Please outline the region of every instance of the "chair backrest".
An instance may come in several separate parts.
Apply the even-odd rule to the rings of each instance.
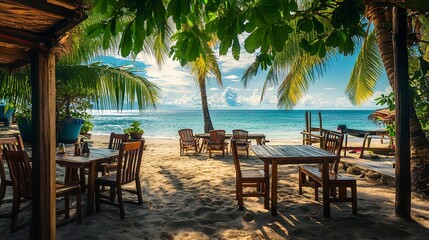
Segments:
[[[239,180],[243,179],[242,178],[240,163],[239,159],[239,155],[238,155],[236,139],[231,139],[231,148],[235,168],[236,172],[236,178]]]
[[[122,143],[127,142],[129,137],[128,134],[119,134],[111,133],[109,142],[108,149],[110,149],[119,150]]]
[[[23,151],[24,149],[24,145],[22,140],[21,135],[17,135],[10,137],[0,138],[0,148],[1,150],[5,149],[13,151]],[[0,181],[5,181],[6,177],[6,176],[3,159],[2,156],[2,152],[0,152]]]
[[[193,130],[191,129],[182,129],[178,131],[181,141],[185,143],[190,142],[194,142],[194,137]]]
[[[325,132],[322,148],[328,151],[337,155],[338,158],[339,159],[332,164],[331,163],[330,170],[336,172],[338,171],[338,167],[340,160],[342,147],[343,143],[344,135],[340,133],[327,131],[329,132]]]
[[[117,182],[124,184],[129,183],[139,178],[140,170],[141,163],[145,140],[135,142],[128,142],[121,144],[118,160],[117,167]]]
[[[225,140],[225,130],[211,130],[210,133],[210,138],[209,140],[211,143],[224,144]]]
[[[27,198],[31,198],[32,194],[31,186],[32,186],[31,168],[29,159],[27,153],[24,151],[18,151],[3,149],[3,153],[8,164],[13,186],[13,190],[19,196]]]
[[[247,141],[248,139],[248,131],[237,129],[236,129],[232,131],[233,135],[232,138],[238,140]]]

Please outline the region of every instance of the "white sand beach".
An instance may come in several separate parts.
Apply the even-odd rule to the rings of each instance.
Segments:
[[[207,153],[192,154],[180,157],[178,139],[146,138],[147,148],[143,156],[143,163],[141,168],[143,195],[143,205],[125,203],[126,218],[121,221],[118,208],[108,205],[101,205],[101,212],[83,218],[83,222],[80,226],[74,222],[57,228],[57,239],[289,239],[426,239],[429,234],[429,202],[413,194],[412,201],[412,222],[395,217],[394,211],[395,187],[352,175],[358,179],[358,215],[352,215],[350,203],[339,203],[331,204],[331,218],[323,217],[323,204],[313,200],[313,189],[304,187],[304,195],[298,195],[298,181],[297,166],[285,165],[279,167],[278,216],[272,216],[269,211],[264,209],[262,198],[244,198],[245,210],[239,211],[235,196],[235,172],[231,154],[223,158],[219,155],[209,159]],[[31,208],[25,207],[19,218],[20,231],[10,235],[10,221],[11,205],[12,191],[8,188],[5,202],[0,206],[0,239],[27,239],[30,232]],[[263,163],[251,153],[250,158],[240,155],[244,169],[263,169]],[[94,146],[107,147],[108,136],[93,136]],[[268,144],[301,144],[300,139],[285,141],[273,141]],[[123,199],[136,202],[137,197],[126,192]]]

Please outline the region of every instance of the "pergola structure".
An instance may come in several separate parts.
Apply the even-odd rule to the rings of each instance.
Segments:
[[[33,194],[31,239],[55,239],[56,230],[55,181],[55,150],[56,146],[55,97],[55,71],[56,51],[65,41],[68,36],[68,32],[85,18],[84,7],[82,1],[62,0],[0,0],[0,67],[8,69],[14,69],[31,63],[32,107],[33,140],[32,145],[32,186]]]

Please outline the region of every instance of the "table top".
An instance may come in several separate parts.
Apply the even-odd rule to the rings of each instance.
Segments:
[[[90,153],[76,156],[71,151],[67,152],[64,154],[56,154],[56,161],[59,162],[72,162],[81,163],[111,158],[119,155],[119,151],[117,150],[108,149],[100,148],[90,148]]]
[[[75,156],[73,151],[71,150],[67,150],[66,153],[62,154],[56,154],[56,161],[59,162],[81,163],[87,163],[92,161],[96,161],[109,158],[114,157],[119,155],[119,151],[105,148],[90,148],[90,153],[77,156]],[[31,150],[26,150],[30,158],[31,158],[32,154]]]
[[[339,158],[337,155],[322,149],[316,147],[311,145],[252,145],[251,148],[257,157],[264,161],[268,161],[277,160],[280,165],[282,163],[287,164],[291,164],[295,163],[299,164],[312,163],[316,163],[326,161],[324,160],[334,161]]]
[[[248,139],[261,139],[265,138],[265,135],[263,134],[248,134]],[[210,136],[210,133],[204,133],[200,134],[195,134],[195,137],[202,138],[207,138],[207,140]],[[225,138],[232,138],[232,134],[225,134]]]

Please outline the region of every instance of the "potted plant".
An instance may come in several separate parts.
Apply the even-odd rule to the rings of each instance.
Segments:
[[[132,139],[141,139],[144,132],[145,131],[141,128],[140,127],[141,123],[137,121],[135,121],[131,123],[130,127],[124,130],[124,133],[129,135]]]
[[[86,133],[92,129],[92,123],[88,120],[93,117],[86,111],[92,108],[91,100],[90,96],[92,96],[92,90],[85,88],[78,84],[72,81],[64,81],[57,79],[56,113],[57,119],[57,127],[58,143],[73,143],[77,141],[82,130],[82,126],[86,126],[83,131]]]

